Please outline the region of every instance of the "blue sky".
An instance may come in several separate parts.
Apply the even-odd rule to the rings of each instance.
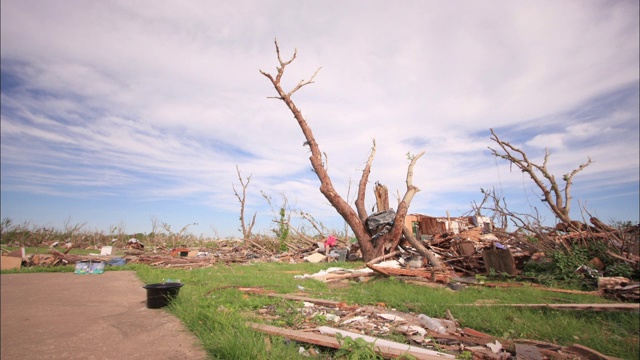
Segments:
[[[404,193],[408,153],[426,152],[414,169],[414,184],[420,188],[409,211],[442,217],[448,210],[454,217],[470,210],[470,202],[481,200],[480,188],[497,188],[514,211],[528,212],[535,206],[553,224],[529,178],[490,155],[490,128],[541,163],[545,147],[552,153],[548,167],[559,178],[590,158],[595,162],[574,178],[572,217],[582,219],[581,205],[603,220],[639,220],[639,25],[637,1],[401,1],[62,1],[2,0],[1,5],[1,214],[17,223],[63,228],[64,224],[84,224],[87,230],[107,231],[116,225],[130,233],[151,231],[152,219],[169,224],[175,231],[190,223],[189,231],[196,235],[239,236],[239,205],[231,185],[239,186],[236,165],[245,177],[251,175],[246,206],[247,217],[257,212],[256,231],[269,235],[274,215],[261,193],[271,196],[276,207],[284,195],[292,208],[311,214],[330,228],[342,229],[344,224],[320,193],[299,127],[282,102],[266,98],[275,92],[259,69],[274,73],[277,63],[273,42],[277,37],[284,58],[298,48],[298,59],[289,67],[282,84],[290,88],[322,66],[313,83],[293,95],[329,159],[329,173],[337,190],[346,198],[350,182],[353,195],[373,139],[378,143],[370,180],[388,185],[391,194]],[[369,187],[367,208],[375,203]]]

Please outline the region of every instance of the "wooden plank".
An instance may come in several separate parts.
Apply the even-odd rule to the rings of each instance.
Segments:
[[[459,253],[465,257],[474,255],[476,253],[475,244],[474,242],[470,240],[466,240],[458,244],[457,245]]]
[[[307,343],[339,349],[341,347],[336,338],[309,332],[278,327],[265,324],[251,323],[246,324],[255,330],[268,334],[280,336],[290,339]]]
[[[516,343],[515,346],[516,360],[542,360],[543,358],[541,353],[538,348],[532,345],[520,344]]]
[[[505,306],[510,307],[533,308],[547,308],[559,310],[579,310],[602,311],[640,311],[640,303],[594,303],[592,304],[454,304],[458,306]]]
[[[416,269],[415,270],[407,269],[390,268],[371,265],[367,264],[368,267],[377,272],[383,274],[387,276],[398,276],[398,275],[419,277],[428,279],[430,280],[447,284],[449,282],[449,278],[448,274]]]
[[[508,249],[496,249],[494,250],[484,250],[483,254],[483,258],[485,265],[486,271],[489,272],[489,270],[493,268],[497,273],[506,273],[512,276],[516,271],[513,257],[511,253]]]
[[[324,306],[331,307],[338,307],[346,305],[346,303],[342,302],[327,300],[312,298],[293,295],[286,294],[282,294],[268,293],[270,294],[265,294],[266,296],[283,298],[288,300],[301,301],[308,302]]]
[[[431,350],[383,339],[352,332],[325,326],[322,326],[317,329],[322,333],[326,333],[334,335],[338,333],[345,337],[349,337],[353,339],[362,339],[370,343],[374,344],[374,349],[382,354],[392,354],[398,356],[404,354],[409,354],[419,359],[438,359],[440,360],[448,358],[452,359],[456,356],[432,350]]]
[[[1,256],[0,263],[0,268],[3,270],[13,269],[17,269],[21,268],[22,258],[10,256]]]
[[[257,288],[244,288],[242,287],[237,290],[247,293],[264,295],[270,297],[275,297],[282,298],[287,300],[300,301],[312,303],[323,306],[331,307],[340,308],[347,306],[345,302],[334,301],[300,296],[287,294],[279,294],[270,292],[274,290],[261,290]]]
[[[325,281],[328,282],[340,280],[345,279],[355,278],[366,277],[374,276],[376,274],[373,272],[357,272],[353,273],[337,275],[328,275],[325,277]]]
[[[6,256],[15,257],[22,259],[23,259],[26,257],[25,248],[23,247],[19,248],[21,249],[17,249],[8,253]]]
[[[280,336],[297,341],[338,349],[342,346],[335,337],[304,331],[282,328],[264,324],[252,323],[248,323],[248,326],[260,332],[272,335]],[[386,357],[392,357],[394,358],[404,354],[410,354],[420,360],[441,360],[445,357],[441,356],[422,354],[418,352],[405,351],[401,351],[397,349],[389,348],[381,348],[376,341],[375,346],[377,352]],[[450,354],[449,358],[454,358]]]
[[[480,338],[486,338],[491,339],[491,340],[495,338],[494,336],[484,333],[478,331],[470,328],[465,327],[465,328],[462,329],[462,332],[466,335],[467,335]]]
[[[587,359],[594,360],[620,360],[620,359],[608,356],[601,353],[595,350],[582,345],[577,344],[573,344],[566,349],[568,351],[582,356]]]

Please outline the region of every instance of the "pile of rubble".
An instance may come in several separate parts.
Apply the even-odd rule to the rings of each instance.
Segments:
[[[366,264],[376,275],[398,277],[402,279],[447,284],[454,278],[456,283],[462,278],[488,273],[518,275],[527,261],[544,258],[544,253],[517,234],[509,233],[494,228],[490,218],[477,216],[450,218],[437,218],[420,215],[408,215],[405,222],[412,225],[414,233],[422,245],[438,259],[443,267],[436,269],[408,242],[401,243],[397,248],[381,258]],[[216,241],[213,246],[202,248],[146,246],[134,238],[128,240],[123,248],[117,249],[113,246],[103,246],[98,254],[82,255],[68,254],[72,244],[67,244],[64,252],[51,246],[47,254],[38,253],[27,255],[21,254],[22,266],[49,266],[73,264],[79,261],[104,261],[108,263],[116,259],[120,263],[141,263],[159,267],[190,269],[212,266],[217,263],[284,262],[290,263],[309,262],[337,263],[363,259],[357,243],[330,236],[322,241],[304,238],[294,244],[287,244],[288,252],[268,250],[278,248],[267,241],[247,240]],[[603,277],[600,288],[601,292],[612,298],[628,301],[637,301],[640,296],[640,288],[628,279],[615,281],[615,285]],[[602,263],[595,257],[591,262],[580,269],[597,278],[602,278]],[[637,268],[640,259],[635,253],[638,249],[620,255],[610,254]],[[390,268],[377,266],[376,261],[397,260],[398,266]],[[569,235],[557,232],[555,241],[567,241]],[[594,219],[591,223],[600,224],[600,230],[612,231]],[[573,239],[577,236],[575,231],[570,234]],[[392,217],[380,221],[392,221]]]

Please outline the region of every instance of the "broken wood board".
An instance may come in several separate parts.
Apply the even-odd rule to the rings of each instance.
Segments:
[[[388,276],[398,276],[398,275],[419,277],[446,284],[449,283],[449,278],[448,274],[444,273],[433,272],[428,270],[415,269],[415,270],[384,267],[373,265],[366,264],[367,266],[376,272]]]
[[[516,270],[514,260],[510,250],[506,249],[497,249],[493,250],[484,250],[483,255],[483,259],[487,273],[490,269],[494,269],[497,274],[506,273],[512,275],[516,273]]]
[[[0,268],[3,270],[15,269],[19,269],[21,266],[22,262],[22,258],[18,257],[10,256],[1,256],[0,263]]]
[[[516,360],[543,360],[542,354],[538,348],[532,345],[522,344],[517,344],[516,342],[515,346]]]
[[[458,306],[503,306],[510,307],[533,308],[548,308],[558,310],[579,310],[602,311],[640,311],[640,303],[594,303],[592,304],[455,304]]]
[[[528,286],[541,290],[546,291],[560,293],[570,294],[591,295],[598,296],[603,295],[598,291],[588,291],[576,290],[564,289],[545,287],[545,286],[533,283],[493,283],[479,282],[474,279],[468,279],[456,277],[452,277],[451,280],[471,285],[488,287],[493,288],[517,288],[519,289]]]
[[[26,256],[25,248],[24,247],[20,247],[22,248],[14,250],[10,252],[5,256],[7,256],[14,257],[22,259],[24,259]]]
[[[464,331],[463,336],[452,333],[448,334],[441,334],[433,333],[429,335],[436,343],[444,344],[443,343],[449,344],[453,343],[458,344],[462,344],[466,346],[480,346],[484,347],[488,343],[492,343],[498,340],[501,342],[504,348],[510,348],[514,346],[514,345],[511,341],[492,336],[485,334],[487,336],[475,336],[472,331]]]
[[[574,344],[566,348],[567,352],[568,351],[579,355],[587,359],[594,360],[620,360],[617,358],[611,357],[603,354],[595,350],[579,344]]]
[[[326,282],[339,281],[339,280],[355,278],[368,277],[373,276],[376,274],[373,272],[354,272],[354,273],[335,275],[328,275],[324,278]]]
[[[331,335],[340,334],[344,337],[349,337],[355,340],[359,338],[373,344],[376,351],[387,353],[398,351],[402,354],[410,354],[419,359],[431,359],[435,358],[439,359],[446,358],[455,358],[455,356],[437,351],[431,350],[383,339],[343,330],[324,326],[318,328],[321,334],[329,334]]]
[[[270,297],[274,297],[283,298],[287,300],[300,301],[312,303],[319,305],[330,307],[335,307],[337,308],[346,306],[345,302],[334,301],[321,299],[312,298],[294,295],[286,294],[282,294],[262,292],[256,291],[255,288],[240,288],[237,290],[247,293],[257,294],[264,295]]]
[[[292,340],[328,347],[337,349],[341,348],[341,345],[335,337],[304,331],[282,328],[264,324],[248,323],[248,326],[256,330],[267,334],[285,337]],[[398,357],[404,354],[410,354],[417,359],[430,360],[442,360],[443,356],[429,355],[405,351],[401,351],[397,349],[389,348],[380,348],[376,342],[376,350],[382,355],[386,357]],[[454,358],[450,354],[449,357]]]

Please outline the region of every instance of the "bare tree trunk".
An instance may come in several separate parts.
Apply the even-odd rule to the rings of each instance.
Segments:
[[[377,210],[380,211],[385,211],[389,209],[389,201],[388,190],[386,186],[379,183],[376,183],[374,191],[376,199]]]
[[[251,221],[247,227],[245,220],[245,212],[246,194],[246,190],[249,184],[251,179],[251,174],[247,179],[245,184],[241,176],[241,172],[236,164],[236,167],[238,178],[242,187],[242,195],[239,195],[234,185],[232,184],[235,196],[237,197],[241,205],[239,221],[241,222],[241,230],[243,235],[243,239],[246,240],[250,238],[251,236],[252,229],[255,224],[257,211],[253,216]]]
[[[405,226],[403,230],[403,234],[405,239],[423,256],[424,256],[435,269],[443,269],[442,265],[438,258],[436,257],[434,253],[427,249],[421,242],[421,241],[415,238],[409,228]]]
[[[282,100],[293,114],[306,140],[304,144],[309,146],[311,152],[310,161],[313,169],[321,183],[320,191],[350,227],[358,241],[365,261],[369,261],[386,250],[391,251],[383,245],[390,243],[397,247],[402,233],[404,219],[411,199],[418,189],[414,187],[409,187],[404,200],[399,207],[394,225],[391,231],[383,237],[384,243],[379,241],[374,247],[371,235],[365,225],[367,214],[364,205],[365,192],[371,165],[375,152],[375,142],[359,183],[358,193],[355,210],[337,193],[328,174],[326,165],[323,161],[322,153],[311,129],[300,111],[290,97],[302,87],[312,83],[320,68],[307,81],[301,80],[290,92],[285,92],[280,84],[285,68],[297,57],[297,49],[288,61],[282,61],[279,47],[276,40],[275,45],[279,65],[275,77],[268,73],[260,70],[261,74],[270,80],[278,95],[274,98]],[[419,155],[412,160],[408,173],[410,173]]]

